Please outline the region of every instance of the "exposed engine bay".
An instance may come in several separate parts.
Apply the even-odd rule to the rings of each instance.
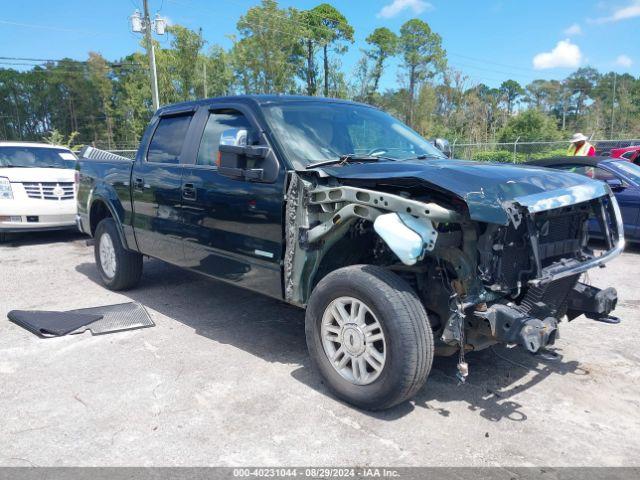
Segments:
[[[608,315],[616,307],[617,295],[614,289],[601,290],[579,282],[581,274],[591,268],[601,266],[622,252],[624,244],[620,213],[615,199],[605,185],[586,188],[523,196],[492,203],[491,208],[504,210],[506,222],[490,215],[483,222],[475,212],[473,219],[464,197],[411,179],[341,180],[317,170],[291,173],[288,183],[285,218],[286,249],[284,266],[285,300],[304,306],[314,286],[330,271],[347,265],[374,264],[390,269],[402,277],[415,291],[426,309],[437,344],[436,354],[446,355],[485,348],[496,343],[520,344],[534,354],[555,342],[558,334],[558,323],[565,318],[571,320],[582,314],[592,318]],[[606,251],[598,255],[589,248],[587,221],[596,218],[606,240]]]

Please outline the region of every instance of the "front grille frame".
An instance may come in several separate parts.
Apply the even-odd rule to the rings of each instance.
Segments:
[[[562,258],[577,258],[586,242],[589,215],[593,210],[590,201],[532,214],[530,226],[533,231],[529,235],[536,234],[538,256],[542,269]]]
[[[612,191],[607,186],[607,194],[601,197],[595,198],[588,202],[592,212],[603,228],[607,249],[598,256],[588,249],[586,243],[589,237],[585,235],[584,242],[581,246],[581,254],[577,258],[563,259],[553,263],[545,268],[541,268],[540,255],[537,232],[533,223],[533,218],[531,214],[528,215],[532,253],[536,260],[538,272],[535,278],[528,280],[529,286],[540,286],[570,276],[576,275],[597,267],[601,266],[619,256],[624,250],[625,244],[624,231],[622,217],[617,201]]]
[[[60,201],[69,200],[73,200],[75,197],[75,185],[73,181],[69,182],[22,182],[22,186],[28,198],[36,200]],[[54,194],[54,190],[58,187],[62,188],[63,192],[61,196]]]

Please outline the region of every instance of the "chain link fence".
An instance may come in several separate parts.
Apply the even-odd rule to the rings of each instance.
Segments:
[[[456,158],[486,161],[511,162],[518,163],[534,159],[566,155],[570,142],[564,141],[513,142],[503,143],[498,142],[480,143],[466,143],[454,141],[450,144],[451,148],[451,157]],[[589,140],[595,146],[597,155],[608,156],[612,148],[621,148],[634,145],[640,145],[640,139],[626,140]]]
[[[106,150],[111,153],[124,157],[128,158],[132,160],[135,159],[135,158],[137,151],[136,149],[126,149],[122,150]]]
[[[514,142],[502,143],[498,142],[480,143],[459,143],[455,141],[451,142],[451,158],[468,159],[482,161],[507,162],[518,163],[534,159],[566,155],[569,145],[569,141]],[[589,141],[596,147],[597,154],[608,156],[612,148],[621,148],[634,145],[640,145],[640,139],[627,140],[593,140]],[[127,148],[117,149],[104,149],[110,152],[134,160],[137,151],[133,145],[127,145]]]

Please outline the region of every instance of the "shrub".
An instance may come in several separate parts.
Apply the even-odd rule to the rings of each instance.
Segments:
[[[502,150],[494,150],[490,151],[478,151],[472,154],[471,157],[472,160],[480,161],[495,162],[512,163],[514,160],[514,155],[512,151]],[[517,160],[517,155],[516,156],[516,162]]]
[[[493,150],[489,151],[477,151],[471,155],[471,159],[477,161],[508,163],[514,163],[514,155],[513,151],[505,150]],[[563,156],[567,155],[565,149],[553,149],[545,151],[533,153],[527,153],[519,152],[515,154],[515,163],[522,163],[531,160]]]
[[[531,109],[520,113],[510,118],[498,135],[499,141],[503,143],[514,142],[518,137],[520,142],[528,142],[542,140],[555,140],[560,138],[560,133],[557,128],[556,121],[551,117],[537,110]]]

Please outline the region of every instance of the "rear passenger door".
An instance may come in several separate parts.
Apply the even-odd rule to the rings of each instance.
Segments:
[[[284,173],[282,167],[277,179],[271,183],[256,182],[230,178],[219,173],[217,163],[220,142],[241,135],[244,141],[246,131],[247,144],[265,144],[266,140],[249,110],[239,105],[233,107],[215,107],[205,108],[197,114],[203,124],[194,163],[185,173],[183,179],[183,216],[186,230],[185,245],[186,262],[190,268],[214,277],[241,285],[278,298],[282,297],[280,260],[282,255],[282,213]]]
[[[173,112],[159,117],[146,149],[137,159],[132,171],[131,185],[134,216],[134,229],[139,249],[144,254],[178,265],[183,265],[184,261],[183,237],[184,229],[182,219],[182,179],[185,166],[184,161],[189,155],[188,140],[193,112]]]

